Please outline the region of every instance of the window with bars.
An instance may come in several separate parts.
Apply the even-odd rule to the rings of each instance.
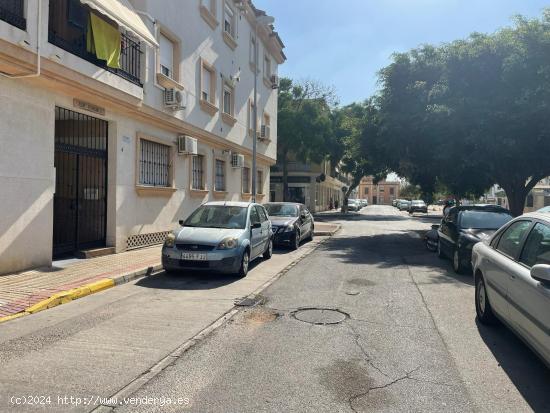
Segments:
[[[245,193],[249,193],[251,192],[250,185],[250,168],[248,167],[243,167],[242,170],[242,192]]]
[[[256,190],[258,194],[263,194],[263,171],[261,170],[257,170],[257,177]]]
[[[226,191],[226,182],[225,173],[226,165],[225,161],[220,160],[216,158],[215,167],[215,186],[214,190],[217,191]]]
[[[171,187],[170,170],[170,154],[171,150],[170,146],[144,139],[140,139],[139,180],[139,184],[142,185],[160,187]]]
[[[192,157],[192,189],[203,190],[205,189],[204,180],[204,155],[196,155]]]

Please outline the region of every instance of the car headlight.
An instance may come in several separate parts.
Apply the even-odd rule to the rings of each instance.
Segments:
[[[219,249],[232,249],[236,248],[238,244],[238,240],[237,239],[232,237],[229,237],[224,239],[219,243],[218,248]]]
[[[289,225],[285,227],[285,231],[283,232],[290,232],[294,231],[294,227],[293,225]]]
[[[175,243],[176,237],[173,233],[169,233],[166,237],[165,239],[164,246],[169,247],[174,247]]]

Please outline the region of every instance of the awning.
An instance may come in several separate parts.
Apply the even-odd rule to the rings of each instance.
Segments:
[[[153,47],[157,47],[159,46],[157,41],[131,5],[128,0],[80,0],[82,4],[85,4],[111,19],[121,26],[128,30]]]

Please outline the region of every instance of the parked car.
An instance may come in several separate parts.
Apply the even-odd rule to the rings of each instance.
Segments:
[[[398,207],[399,211],[403,211],[403,210],[407,211],[409,208],[411,201],[405,200],[400,200],[397,207]]]
[[[181,227],[168,235],[162,249],[162,264],[165,271],[194,270],[200,270],[204,269],[237,274],[243,277],[247,274],[250,262],[261,256],[267,259],[271,258],[273,248],[272,235],[272,225],[268,218],[267,212],[263,206],[255,203],[235,202],[210,202],[200,206],[184,221],[180,221]]]
[[[484,324],[491,324],[497,319],[501,320],[529,345],[550,368],[550,215],[543,213],[530,213],[516,218],[503,227],[488,240],[474,246],[472,254],[472,263],[474,271],[475,289],[475,304],[478,320]]]
[[[413,200],[411,202],[408,210],[410,214],[412,214],[416,212],[428,213],[428,211],[427,206],[423,200]]]
[[[348,199],[348,211],[359,211],[361,210],[361,206],[359,202],[355,199]]]
[[[439,238],[438,234],[439,224],[433,224],[430,230],[426,232],[425,237],[424,235],[424,240],[426,247],[428,250],[433,252],[437,251],[438,240]]]
[[[496,206],[460,206],[451,208],[446,216],[442,219],[440,227],[438,229],[438,254],[440,258],[448,257],[452,259],[453,267],[454,271],[458,273],[464,272],[470,267],[472,247],[479,241],[489,238],[497,230],[513,218],[509,210]]]
[[[550,213],[550,206],[545,206],[547,207],[544,207],[536,211],[536,212],[543,213]]]
[[[274,245],[283,245],[291,247],[293,249],[298,249],[301,241],[305,239],[312,240],[314,235],[314,221],[313,217],[309,211],[303,204],[286,202],[278,203],[266,203],[264,206],[266,209],[272,225],[273,239]]]
[[[362,208],[368,206],[368,201],[365,199],[360,199],[359,202],[360,203]]]

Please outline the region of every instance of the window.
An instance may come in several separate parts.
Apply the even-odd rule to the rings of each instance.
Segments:
[[[224,191],[226,190],[225,173],[226,168],[225,163],[225,161],[217,159],[216,158],[215,165],[215,181],[214,190],[217,191]]]
[[[268,55],[264,55],[264,74],[265,78],[269,80],[271,77],[271,60]]]
[[[379,192],[385,192],[385,188],[383,187],[379,187]]]
[[[233,10],[226,1],[224,9],[224,31],[232,37],[234,38],[235,36],[235,14]]]
[[[257,210],[255,206],[253,206],[250,211],[250,220],[252,225],[260,223],[260,217]]]
[[[216,93],[216,82],[215,69],[205,61],[201,59],[200,92],[200,104],[201,108],[212,116],[217,112],[215,93]]]
[[[213,78],[211,70],[203,64],[202,71],[201,94],[201,99],[211,103],[213,96],[211,92],[212,86],[212,78]]]
[[[218,23],[216,15],[217,15],[217,0],[201,0],[200,7],[200,12],[201,16],[212,29],[216,29]]]
[[[256,191],[259,194],[263,194],[263,171],[261,170],[257,170],[257,174]]]
[[[520,262],[521,262],[530,267],[539,264],[543,264],[550,265],[550,228],[549,226],[537,223],[529,235],[525,243],[525,245],[521,255]]]
[[[243,167],[242,170],[242,192],[245,193],[249,193],[251,192],[250,187],[250,168],[248,167]]]
[[[162,33],[160,33],[159,38],[160,67],[160,72],[165,76],[170,78],[174,78],[174,42],[167,37]]]
[[[140,148],[139,155],[139,179],[138,183],[142,185],[160,187],[171,187],[170,158],[170,146],[140,138],[139,144]]]
[[[192,157],[192,189],[199,190],[205,190],[204,179],[204,155],[196,155]]]
[[[390,186],[389,191],[390,195],[394,195],[395,188],[391,187]]]
[[[370,188],[366,187],[364,189],[364,195],[368,195],[369,193],[369,189]]]
[[[498,244],[497,249],[504,254],[512,258],[515,258],[519,252],[519,248],[520,248],[523,237],[531,225],[531,221],[517,221],[509,226],[505,231],[501,237]]]
[[[526,199],[526,207],[528,207],[532,208],[534,204],[534,198],[532,194],[529,194]]]
[[[226,84],[224,85],[223,96],[223,112],[228,115],[233,116],[233,109],[234,103],[233,97],[234,91],[232,87]]]
[[[216,0],[201,0],[201,5],[204,7],[214,16],[216,15]]]
[[[251,65],[255,65],[256,47],[256,40],[253,35],[252,37],[251,35],[250,50],[250,63]]]
[[[261,206],[256,206],[258,213],[260,217],[261,222],[264,222],[268,220],[268,218],[265,208]]]

